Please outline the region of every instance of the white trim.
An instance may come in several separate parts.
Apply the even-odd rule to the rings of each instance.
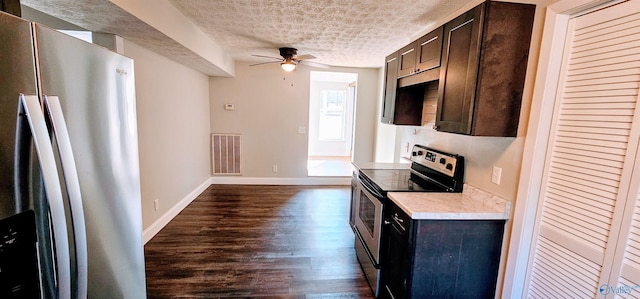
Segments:
[[[211,178],[209,178],[181,200],[151,225],[143,230],[143,239],[145,244],[149,241],[176,216],[194,200],[211,185]]]
[[[540,188],[542,184],[544,165],[541,161],[545,161],[546,157],[553,111],[560,72],[561,61],[569,18],[575,14],[610,1],[611,0],[562,0],[547,7],[544,26],[534,90],[530,113],[530,117],[524,149],[523,158],[516,202],[514,209],[513,218],[512,234],[510,239],[505,276],[503,287],[503,298],[523,298],[528,296],[524,293],[527,283],[527,274],[539,198]]]
[[[351,185],[351,177],[318,177],[296,178],[263,177],[241,177],[233,176],[235,177],[227,176],[223,177],[219,176],[211,177],[211,184],[236,184],[259,185],[346,185]]]

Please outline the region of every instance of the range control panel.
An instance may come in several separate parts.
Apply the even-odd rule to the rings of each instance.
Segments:
[[[457,160],[457,155],[451,155],[441,152],[429,149],[418,145],[414,145],[412,151],[411,157],[411,161],[418,163],[428,168],[432,169],[449,176],[453,177],[455,173]]]

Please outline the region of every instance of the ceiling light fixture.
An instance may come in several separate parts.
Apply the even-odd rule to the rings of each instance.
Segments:
[[[289,72],[294,71],[296,67],[296,65],[292,60],[291,58],[286,58],[284,62],[281,63],[281,66],[284,71]]]

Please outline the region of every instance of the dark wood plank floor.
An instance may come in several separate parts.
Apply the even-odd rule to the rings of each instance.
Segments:
[[[369,287],[357,262],[353,248],[354,235],[348,224],[350,190],[346,187],[212,185],[149,242],[145,246],[148,298],[224,298],[237,297],[302,298],[373,298]]]

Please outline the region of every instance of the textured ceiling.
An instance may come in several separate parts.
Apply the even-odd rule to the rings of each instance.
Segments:
[[[106,0],[20,0],[21,4],[94,32],[116,34],[134,42],[173,60],[188,66],[203,73],[215,76],[218,75],[222,76],[226,75],[219,68],[195,53],[117,6]]]
[[[362,67],[382,67],[385,56],[405,45],[418,34],[471,1],[467,0],[247,0],[168,0],[186,17],[236,60],[261,62],[268,59],[254,57],[250,54],[279,57],[278,48],[284,46],[298,48],[298,54],[311,54],[318,58],[312,61],[337,66]],[[215,75],[219,73],[215,65],[107,0],[21,0],[22,4],[92,31],[117,34],[179,62],[210,75]]]
[[[284,46],[298,48],[298,54],[310,54],[318,57],[314,61],[336,66],[369,67],[379,67],[383,65],[384,57],[408,43],[411,37],[432,25],[441,17],[449,14],[466,4],[469,0],[318,0],[309,1],[289,0],[169,0],[184,14],[228,51],[236,60],[249,61],[261,61],[252,57],[251,54],[270,56],[278,56],[278,48]]]

